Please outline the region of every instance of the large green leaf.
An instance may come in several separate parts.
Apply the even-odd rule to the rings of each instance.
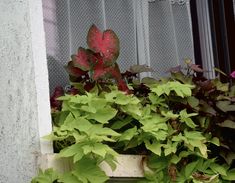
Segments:
[[[116,116],[117,112],[117,110],[109,106],[107,106],[105,107],[97,110],[96,113],[92,113],[88,114],[87,118],[90,119],[92,119],[97,120],[95,121],[105,124],[103,123],[108,123],[108,121]]]
[[[59,176],[59,181],[57,182],[64,183],[82,183],[82,181],[78,180],[79,179],[70,172],[66,173],[65,173]]]
[[[74,171],[72,171],[73,175],[74,175],[83,183],[103,183],[107,181],[109,179],[105,174],[97,165],[96,161],[89,158],[84,158],[78,162],[74,165]]]

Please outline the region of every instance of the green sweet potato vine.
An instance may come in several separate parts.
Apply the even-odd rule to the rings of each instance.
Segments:
[[[59,152],[57,158],[66,158],[73,161],[73,169],[67,172],[59,173],[51,169],[40,171],[38,176],[33,179],[31,183],[103,183],[109,179],[98,165],[104,161],[115,171],[116,165],[116,157],[120,154],[142,154],[147,156],[143,164],[146,178],[138,182],[160,183],[175,182],[201,183],[230,182],[235,180],[235,173],[234,164],[235,150],[233,146],[235,117],[234,113],[235,99],[235,87],[221,82],[218,78],[209,80],[200,75],[203,71],[199,66],[187,61],[186,73],[182,67],[177,67],[170,70],[172,76],[158,80],[150,78],[145,78],[140,82],[136,80],[137,73],[152,70],[145,66],[134,66],[128,71],[121,74],[116,61],[118,55],[119,45],[117,37],[110,29],[102,34],[96,27],[92,26],[88,34],[88,50],[80,48],[77,54],[66,68],[70,75],[71,85],[70,90],[65,92],[59,87],[51,98],[53,125],[53,132],[45,138],[54,142],[55,150]]]

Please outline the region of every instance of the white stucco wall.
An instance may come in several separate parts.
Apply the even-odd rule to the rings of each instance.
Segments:
[[[40,142],[40,136],[47,134],[50,130],[50,118],[47,71],[46,60],[45,45],[42,20],[41,0],[0,0],[0,183],[25,183],[30,182],[32,176],[36,175],[37,169],[37,156],[42,152],[44,153],[52,151],[48,143]]]

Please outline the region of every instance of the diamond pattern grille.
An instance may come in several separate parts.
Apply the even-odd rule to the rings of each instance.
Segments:
[[[107,28],[113,29],[117,34],[120,40],[120,54],[118,61],[122,71],[127,70],[132,64],[137,64],[136,41],[135,13],[133,0],[43,0],[44,25],[46,34],[46,42],[50,88],[51,92],[57,85],[65,86],[69,83],[67,74],[63,67],[70,60],[70,55],[76,53],[78,46],[86,47],[86,37],[88,29],[93,23],[103,30]],[[193,51],[190,21],[186,4],[180,5],[177,3],[171,4],[169,0],[157,0],[153,3],[149,3],[149,36],[150,56],[151,66],[156,70],[152,77],[159,77],[163,75],[166,70],[181,63],[184,58],[193,58]],[[146,42],[137,44],[146,44]],[[145,48],[144,52],[148,51]]]

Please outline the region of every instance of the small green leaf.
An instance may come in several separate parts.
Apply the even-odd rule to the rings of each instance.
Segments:
[[[191,96],[187,98],[187,100],[188,104],[193,108],[196,108],[199,104],[199,100],[195,97],[193,96]]]
[[[188,177],[186,178],[190,177],[195,170],[197,166],[199,161],[194,161],[196,162],[189,163],[185,168],[185,177]]]
[[[227,174],[227,170],[223,165],[215,164],[217,163],[212,163],[210,166],[210,167],[215,173],[219,173],[221,175],[226,176]]]
[[[59,154],[58,153],[57,157],[70,157],[75,155],[76,154],[83,154],[82,145],[83,144],[76,144],[72,145],[61,150]]]
[[[119,139],[119,141],[128,141],[132,139],[136,134],[137,136],[137,127],[132,127],[134,128],[131,128],[123,132]]]
[[[163,146],[159,143],[161,142],[155,141],[152,143],[150,143],[150,142],[146,140],[145,143],[146,148],[153,152],[154,153],[159,156],[161,156],[161,146]]]
[[[224,112],[235,111],[235,106],[233,103],[232,105],[230,101],[218,101],[216,104],[216,105],[220,110]]]
[[[227,171],[227,175],[226,176],[222,176],[222,177],[224,180],[235,181],[235,169],[232,169]]]
[[[226,120],[223,122],[216,125],[227,128],[235,129],[235,122],[230,120]]]
[[[116,129],[120,129],[128,124],[132,121],[133,121],[133,118],[129,116],[129,117],[124,118],[126,119],[122,119],[115,121],[115,122],[111,127],[111,129],[118,130]]]
[[[181,159],[181,157],[178,157],[178,156],[174,154],[171,159],[170,162],[174,164],[177,164]]]
[[[212,143],[217,146],[220,146],[220,143],[219,138],[215,137],[214,137],[209,141]]]

